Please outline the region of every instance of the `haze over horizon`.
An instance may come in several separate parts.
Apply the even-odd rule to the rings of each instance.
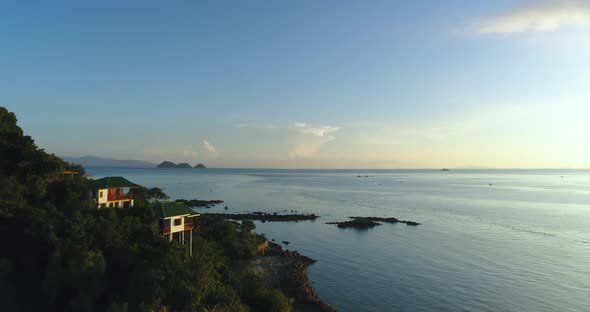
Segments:
[[[131,1],[16,3],[0,3],[0,31],[4,43],[0,52],[0,105],[16,113],[20,126],[49,152],[67,156],[96,156],[119,159],[205,163],[208,167],[287,168],[590,168],[590,147],[588,143],[590,107],[590,1],[476,1],[456,0],[435,5],[432,1],[309,1],[191,2]]]

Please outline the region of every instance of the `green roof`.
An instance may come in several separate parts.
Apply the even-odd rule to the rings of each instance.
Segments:
[[[95,180],[89,182],[89,188],[98,189],[114,188],[125,187],[140,187],[140,186],[124,178],[125,177],[107,177]]]
[[[176,216],[187,215],[199,215],[191,209],[184,203],[172,202],[159,202],[152,205],[152,209],[154,210],[155,215],[158,219],[162,219]]]

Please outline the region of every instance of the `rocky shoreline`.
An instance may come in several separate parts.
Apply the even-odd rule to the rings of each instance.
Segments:
[[[255,220],[265,222],[293,222],[309,220],[314,220],[320,217],[314,214],[280,214],[276,213],[256,212],[250,213],[235,214],[223,213],[212,213],[202,214],[205,215],[218,216],[225,219],[238,220]]]
[[[301,254],[295,251],[284,250],[280,245],[267,241],[258,251],[259,255],[254,262],[255,269],[264,276],[270,285],[281,290],[285,295],[294,299],[294,311],[323,311],[330,312],[337,311],[332,307],[321,300],[310,284],[307,274],[307,267],[317,261]]]
[[[190,207],[204,207],[209,208],[219,204],[221,204],[225,201],[221,200],[201,200],[195,199],[189,200],[181,199],[177,199],[176,202],[183,203]]]

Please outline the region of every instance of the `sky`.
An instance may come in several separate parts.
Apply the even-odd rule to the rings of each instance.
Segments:
[[[590,1],[453,0],[371,1],[326,0],[268,1],[22,1],[0,1],[0,105],[16,113],[21,127],[49,152],[64,156],[90,155],[110,158],[203,163],[211,167],[256,168],[590,168]]]

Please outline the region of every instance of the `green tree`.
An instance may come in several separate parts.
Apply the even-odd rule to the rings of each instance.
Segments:
[[[243,220],[241,225],[241,229],[243,233],[249,233],[256,229],[255,223],[251,220]]]
[[[164,200],[169,199],[169,197],[162,189],[157,187],[149,188],[144,187],[134,188],[133,193],[136,205],[143,206],[147,206],[156,202]]]
[[[160,235],[149,203],[169,198],[160,188],[137,190],[144,206],[125,209],[95,209],[88,197],[87,181],[82,167],[69,164],[37,147],[32,139],[18,127],[15,115],[0,106],[0,247],[0,299],[2,310],[11,311],[219,311],[288,311],[291,303],[279,291],[273,290],[259,280],[244,289],[248,281],[232,277],[233,262],[253,257],[258,235],[241,235],[236,224],[217,218],[204,218],[200,222],[201,235],[196,235],[193,248],[194,256],[190,257],[186,251],[186,245],[167,241]],[[242,229],[254,230],[253,223],[243,222]],[[64,171],[74,171],[79,174],[63,174]]]

